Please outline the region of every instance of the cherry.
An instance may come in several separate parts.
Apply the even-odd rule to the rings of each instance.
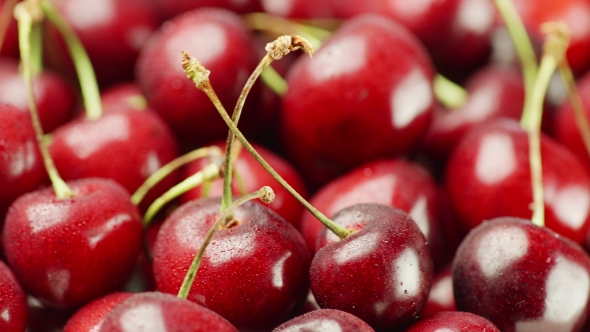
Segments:
[[[223,104],[228,105],[235,103],[250,72],[257,66],[256,52],[253,48],[254,43],[248,30],[237,15],[226,10],[210,8],[204,8],[191,11],[176,17],[162,26],[150,39],[141,52],[136,70],[137,82],[151,107],[159,113],[162,117],[181,138],[190,142],[191,146],[200,145],[224,138],[227,133],[227,128],[219,117],[215,108],[204,94],[196,89],[191,81],[186,79],[186,75],[179,64],[183,50],[196,55],[211,71],[211,81],[220,92],[219,97]],[[257,107],[260,89],[256,88],[250,94],[241,124],[250,130],[263,127],[270,115],[262,113]]]
[[[414,36],[402,26],[383,16],[371,15],[362,15],[351,19],[342,25],[311,59],[303,57],[298,59],[289,72],[287,79],[289,88],[283,100],[283,108],[281,125],[284,143],[288,153],[304,174],[316,184],[321,184],[369,160],[408,152],[426,131],[435,106],[431,83],[433,76],[433,69],[425,50]]]
[[[211,310],[187,300],[178,298],[169,294],[161,293],[139,293],[129,297],[113,309],[105,318],[99,332],[150,331],[164,331],[207,332],[211,331],[228,332],[235,332],[239,331],[225,319]]]
[[[497,332],[501,331],[493,324],[484,318],[474,314],[466,312],[455,312],[441,312],[427,318],[423,319],[410,327],[406,332],[436,332],[440,331],[451,332],[474,331]]]
[[[51,188],[42,189],[21,196],[12,205],[6,217],[3,236],[3,241],[6,257],[15,274],[30,294],[55,307],[76,308],[121,286],[127,279],[133,270],[141,248],[141,225],[138,210],[130,201],[129,194],[121,186],[110,180],[102,179],[84,179],[68,183],[75,196],[70,198],[58,199]]]
[[[4,12],[2,11],[7,10],[10,12],[8,14],[0,13],[0,17],[5,15],[7,16],[0,18],[0,22],[3,19],[8,19],[9,21],[8,26],[2,41],[0,44],[0,56],[7,56],[15,58],[19,58],[18,33],[17,21],[13,18],[12,11],[5,6],[13,6],[18,1],[12,0],[0,0],[0,12]]]
[[[419,313],[426,302],[432,281],[433,267],[425,239],[414,221],[404,212],[389,206],[376,204],[359,204],[342,210],[334,216],[333,221],[346,220],[351,225],[358,225],[353,230],[360,229],[339,242],[333,243],[319,250],[313,258],[310,270],[311,288],[320,307],[343,310],[360,318],[377,330],[388,330],[399,328],[412,321]]]
[[[25,330],[27,321],[27,302],[25,293],[19,284],[16,278],[8,266],[4,262],[0,261],[0,299],[2,299],[0,306],[0,330],[10,332],[17,332]]]
[[[578,331],[582,326],[590,309],[588,302],[590,295],[590,258],[580,246],[548,229],[535,226],[528,220],[511,217],[503,217],[484,222],[467,235],[457,251],[453,265],[453,284],[457,308],[461,311],[468,311],[487,318],[503,331],[519,331],[523,330],[540,331]]]
[[[343,311],[331,309],[319,309],[297,317],[286,322],[274,329],[273,332],[277,332],[281,331],[285,332],[308,331],[331,331],[354,332],[370,332],[374,331],[368,324],[353,315]]]
[[[28,310],[29,312],[26,332],[52,332],[61,331],[63,327],[73,313],[73,310],[69,310],[59,309],[42,304],[40,301],[33,297],[29,296],[28,299]]]
[[[528,205],[533,201],[528,151],[528,136],[515,120],[501,119],[474,128],[460,141],[448,161],[445,180],[451,204],[462,230],[469,230],[480,224],[484,220],[505,215],[526,218],[530,218],[532,214]],[[545,224],[552,230],[581,244],[586,244],[590,225],[590,178],[585,168],[573,154],[544,134],[541,138],[541,151],[543,176],[545,211]]]
[[[310,258],[303,239],[293,226],[270,210],[252,202],[248,202],[235,210],[233,223],[218,230],[206,251],[187,299],[209,308],[227,319],[239,329],[264,329],[276,326],[287,319],[303,305],[309,285],[308,276]],[[153,253],[153,267],[158,290],[165,293],[178,293],[184,277],[205,235],[220,213],[220,198],[208,198],[185,203],[171,214],[166,220],[159,231]]]
[[[449,311],[457,311],[453,293],[452,278],[452,270],[450,264],[445,267],[436,273],[433,279],[431,288],[428,299],[420,315],[422,317],[426,317],[431,316],[440,312]]]
[[[151,0],[150,2],[154,5],[161,17],[165,19],[169,19],[177,15],[179,15],[185,12],[203,7],[220,7],[241,14],[251,12],[261,11],[260,1],[256,0],[236,1],[232,0],[175,0]]]
[[[71,119],[77,102],[76,97],[72,88],[67,81],[58,74],[50,70],[44,70],[33,77],[33,82],[36,101],[40,118],[44,132],[50,132],[59,126],[64,124]],[[28,92],[19,67],[18,61],[14,59],[4,58],[0,58],[0,88],[0,102],[9,104],[19,109],[28,114]]]
[[[299,222],[303,208],[291,194],[285,189],[267,172],[258,163],[247,151],[241,151],[235,163],[235,174],[232,184],[233,194],[237,195],[242,194],[256,190],[265,185],[270,185],[274,190],[275,197],[272,203],[268,206],[296,227],[298,227]],[[261,146],[255,144],[254,146],[264,159],[299,193],[303,196],[307,196],[305,186],[301,177],[293,167],[280,157],[272,152]],[[208,160],[204,158],[191,163],[185,168],[184,177],[187,177],[199,171],[207,165]],[[209,197],[221,196],[223,191],[223,180],[219,179],[211,182],[208,191]],[[181,198],[182,203],[202,197],[203,186],[199,186],[183,194]],[[215,145],[225,150],[225,143],[216,143]],[[265,204],[260,201],[255,200],[261,204]]]
[[[95,300],[80,308],[67,322],[63,330],[65,332],[97,332],[100,328],[104,319],[109,312],[116,306],[132,295],[132,293],[122,292],[115,292]]]

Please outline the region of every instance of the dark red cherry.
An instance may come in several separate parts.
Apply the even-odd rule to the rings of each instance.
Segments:
[[[158,14],[165,19],[169,19],[175,16],[191,10],[197,9],[203,7],[220,7],[240,14],[244,13],[260,11],[262,10],[259,0],[241,0],[237,1],[233,0],[149,0],[158,11]]]
[[[253,329],[258,330],[271,328],[285,321],[301,308],[309,288],[308,278],[310,258],[303,239],[293,226],[269,209],[249,201],[235,210],[234,216],[235,224],[221,229],[215,235],[212,242],[207,248],[188,297],[192,301],[211,309],[227,319],[239,329]],[[159,231],[153,253],[154,274],[159,292],[177,294],[187,271],[206,234],[219,215],[220,211],[220,198],[207,198],[186,203],[172,213],[166,220]]]
[[[296,227],[298,227],[303,207],[288,191],[275,180],[272,177],[247,151],[243,150],[239,154],[234,167],[234,171],[238,174],[233,178],[232,185],[232,190],[235,195],[242,195],[257,190],[262,187],[267,185],[273,188],[275,194],[275,198],[271,204],[266,204],[259,201],[255,201],[272,209]],[[303,197],[307,196],[305,185],[302,178],[292,166],[280,157],[269,150],[259,145],[253,144],[255,148],[268,163]],[[184,177],[188,177],[206,167],[209,160],[205,158],[189,164],[186,168],[184,173]],[[208,190],[209,197],[222,196],[223,188],[223,179],[212,181]],[[184,202],[201,198],[203,189],[201,185],[184,194],[180,199]],[[225,150],[225,143],[216,143],[215,145]]]
[[[67,321],[73,313],[73,310],[65,310],[45,305],[35,298],[29,295],[28,300],[28,310],[29,312],[26,332],[52,332],[61,331]]]
[[[130,202],[129,192],[111,180],[94,178],[69,182],[69,186],[75,194],[73,198],[57,199],[52,188],[42,189],[23,195],[13,203],[6,217],[3,235],[3,241],[6,257],[16,276],[30,294],[55,307],[76,308],[94,299],[114,290],[125,282],[133,270],[141,250],[142,230],[138,209]]]
[[[421,320],[405,331],[408,332],[456,332],[473,331],[496,332],[501,332],[496,326],[486,319],[472,313],[452,311],[453,312],[441,312],[427,318]]]
[[[284,323],[273,330],[273,332],[285,332],[306,331],[313,332],[330,331],[353,332],[373,332],[374,330],[365,322],[351,314],[343,311],[332,309],[319,309],[294,318]]]
[[[208,332],[212,331],[225,332],[235,332],[239,331],[225,319],[211,310],[185,299],[181,299],[169,294],[159,293],[139,293],[129,297],[113,309],[105,318],[98,332],[156,331]]]
[[[320,307],[343,310],[360,318],[377,330],[389,330],[402,327],[416,318],[426,302],[432,281],[433,266],[424,237],[415,223],[405,212],[386,205],[372,204],[359,204],[342,210],[333,217],[334,221],[341,219],[351,221],[347,224],[358,224],[360,229],[339,242],[331,244],[319,250],[313,258],[310,270],[311,288]]]
[[[25,293],[10,269],[4,262],[0,261],[0,330],[10,332],[17,332],[24,331],[26,327],[28,311],[27,306],[27,301]]]
[[[436,273],[433,279],[431,288],[428,299],[419,317],[426,317],[431,316],[440,312],[449,311],[457,311],[453,293],[452,274],[451,265],[448,265]]]
[[[533,202],[528,147],[528,136],[516,120],[500,119],[474,128],[460,141],[450,157],[447,166],[445,181],[451,204],[459,223],[464,230],[472,229],[487,219],[503,216],[530,218],[532,214],[529,204]],[[578,158],[565,148],[547,136],[542,135],[541,144],[545,213],[545,220],[547,227],[583,245],[587,242],[590,228],[590,177]]]
[[[107,314],[116,306],[132,295],[132,293],[122,292],[115,292],[95,300],[80,308],[68,321],[64,327],[63,332],[97,332],[102,324]]]
[[[17,21],[10,14],[9,16],[10,22],[4,38],[3,42],[0,46],[0,56],[8,56],[17,59],[19,58],[18,32]],[[5,7],[7,2],[11,2],[14,3],[14,1],[0,0],[0,11],[9,10]]]
[[[287,78],[289,89],[284,97],[281,127],[283,139],[289,154],[304,174],[316,184],[320,184],[370,160],[408,152],[426,131],[435,106],[432,88],[433,68],[424,48],[407,29],[386,17],[374,15],[362,15],[349,20],[332,36],[312,58],[299,58],[290,70]]]
[[[257,65],[257,52],[252,48],[255,44],[242,20],[234,13],[222,9],[204,8],[191,11],[178,16],[164,24],[150,39],[147,45],[142,49],[136,70],[136,80],[151,107],[160,114],[163,118],[180,137],[190,142],[191,146],[196,146],[225,138],[228,130],[209,98],[188,79],[180,64],[182,50],[187,51],[211,71],[210,81],[222,103],[230,114],[248,77]],[[239,126],[245,130],[254,128],[261,129],[270,117],[257,107],[260,95],[258,88],[254,88],[249,95]]]
[[[471,312],[488,319],[503,331],[579,331],[588,315],[590,294],[590,258],[580,246],[548,229],[535,226],[528,220],[510,217],[504,217],[487,221],[471,231],[461,244],[456,254],[453,266],[453,282],[455,298],[458,310]]]

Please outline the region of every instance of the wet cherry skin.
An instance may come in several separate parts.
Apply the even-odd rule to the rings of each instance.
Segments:
[[[2,314],[2,319],[0,319],[0,330],[10,332],[19,332],[24,331],[26,327],[28,310],[27,307],[27,300],[26,295],[10,268],[2,261],[0,261],[0,311]]]
[[[461,244],[456,254],[453,266],[453,285],[457,308],[461,311],[468,311],[489,319],[493,323],[502,331],[577,331],[582,327],[590,309],[590,257],[578,244],[548,229],[535,226],[529,220],[511,217],[502,217],[486,221],[470,232]]]
[[[453,293],[451,263],[443,268],[434,275],[430,292],[426,303],[419,317],[427,317],[443,311],[457,311]]]
[[[75,194],[74,198],[57,199],[52,188],[41,189],[21,196],[11,206],[6,218],[3,236],[3,241],[6,257],[16,276],[29,293],[45,303],[55,307],[66,308],[76,308],[121,286],[127,279],[135,267],[141,247],[142,229],[138,210],[130,201],[129,193],[122,187],[111,180],[95,178],[90,178],[69,182],[69,186]]]
[[[154,331],[179,332],[207,332],[211,331],[228,332],[235,332],[239,331],[225,319],[211,310],[185,299],[181,299],[169,294],[148,292],[135,294],[126,299],[112,310],[105,318],[98,332]]]
[[[387,17],[375,15],[361,15],[346,21],[315,54],[313,58],[300,57],[291,68],[287,77],[289,89],[284,97],[281,118],[282,137],[288,154],[305,176],[316,184],[321,184],[345,172],[370,160],[408,152],[426,131],[435,106],[431,83],[433,76],[433,67],[424,48],[408,30]]]
[[[441,312],[427,318],[421,320],[405,331],[408,332],[441,332],[439,331],[450,332],[476,331],[493,332],[501,332],[496,326],[486,319],[477,315],[467,312],[462,312],[452,311],[450,312]]]
[[[124,292],[114,292],[93,301],[81,308],[68,320],[63,330],[65,332],[97,332],[107,314],[116,306],[132,295],[132,293]]]
[[[451,204],[459,225],[466,231],[475,227],[487,219],[509,215],[524,218],[530,218],[532,214],[529,204],[533,202],[528,147],[528,136],[516,120],[506,119],[499,119],[474,128],[460,141],[450,157],[447,166],[445,181]],[[570,151],[542,133],[541,140],[541,149],[545,210],[545,222],[548,228],[581,244],[586,245],[590,224],[590,177],[582,163]]]
[[[320,307],[342,310],[350,313],[365,321],[376,330],[389,330],[402,327],[415,319],[426,302],[430,288],[433,274],[433,266],[424,236],[414,222],[405,212],[386,205],[372,204],[359,204],[343,209],[334,216],[334,220],[343,219],[352,221],[348,224],[358,224],[360,229],[339,242],[333,243],[319,250],[313,258],[310,270],[311,288]]]
[[[374,330],[365,322],[351,314],[340,310],[330,309],[319,309],[294,318],[284,323],[273,330],[273,332],[287,332],[308,331],[313,332],[330,331],[353,332],[373,332]]]
[[[234,217],[236,225],[218,231],[206,251],[187,299],[213,310],[227,319],[239,329],[251,329],[258,330],[272,328],[287,320],[300,309],[304,302],[309,288],[309,272],[310,256],[303,239],[293,226],[271,210],[253,202],[249,202],[235,209]],[[166,219],[158,234],[153,252],[153,268],[158,290],[166,293],[177,294],[187,271],[207,231],[219,216],[220,206],[220,198],[208,198],[188,202],[177,209]]]

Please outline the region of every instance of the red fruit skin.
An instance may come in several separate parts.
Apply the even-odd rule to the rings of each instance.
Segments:
[[[203,7],[216,7],[223,8],[227,10],[242,14],[245,13],[261,11],[260,1],[256,0],[235,1],[229,0],[148,0],[158,11],[159,15],[164,19],[169,19],[188,11],[189,11]]]
[[[501,331],[578,331],[582,326],[588,314],[590,293],[590,258],[580,246],[548,229],[535,226],[528,220],[511,217],[504,217],[486,221],[469,233],[458,249],[453,265],[453,285],[457,308],[461,311],[468,311],[486,318],[496,325]]]
[[[94,332],[98,331],[107,314],[115,307],[129,297],[133,295],[132,293],[124,292],[115,292],[95,300],[80,308],[67,322],[63,330],[65,332]]]
[[[269,209],[249,201],[235,210],[234,217],[238,225],[218,231],[206,251],[195,280],[187,299],[211,309],[227,319],[239,329],[261,330],[271,328],[285,321],[302,306],[309,288],[309,272],[310,256],[303,239],[293,226]],[[220,198],[207,198],[186,203],[172,213],[163,224],[158,234],[153,253],[153,267],[158,290],[166,293],[177,294],[187,271],[207,231],[219,216],[220,206]]]
[[[340,211],[333,219],[339,218],[355,220],[360,225],[367,225],[343,240],[320,249],[313,258],[310,270],[311,289],[320,307],[342,310],[350,313],[365,321],[376,330],[389,330],[400,328],[414,320],[422,309],[427,299],[433,275],[433,266],[424,236],[416,225],[405,212],[386,205],[372,204],[359,204]]]
[[[35,189],[48,178],[47,177],[37,143],[34,131],[31,122],[30,115],[19,110],[12,106],[0,103],[0,146],[0,225],[11,203],[21,195]]]
[[[443,220],[440,197],[436,183],[429,173],[418,165],[411,162],[399,159],[388,159],[370,162],[359,167],[322,187],[312,198],[310,202],[314,207],[326,215],[331,216],[342,209],[356,204],[367,203],[375,203],[389,205],[402,210],[409,214],[426,237],[435,265],[441,265],[449,253],[444,239],[441,224]],[[315,253],[318,249],[318,236],[324,227],[311,213],[305,211],[301,219],[300,229],[309,247]]]
[[[10,14],[10,21],[3,41],[0,47],[0,56],[5,56],[12,57],[18,60],[19,56],[18,35],[18,30],[17,21]],[[6,10],[5,6],[7,1],[5,0],[0,0],[0,11]]]
[[[343,311],[331,309],[319,309],[294,318],[284,323],[273,330],[273,332],[318,331],[328,331],[355,332],[373,332],[374,330],[365,322],[351,314]]]
[[[225,332],[238,332],[226,319],[206,308],[185,299],[181,299],[169,294],[161,293],[139,293],[131,296],[114,308],[106,317],[99,331],[104,332],[149,331],[184,332],[208,332],[212,331]]]
[[[0,261],[0,311],[2,314],[0,321],[0,330],[8,332],[20,332],[25,330],[26,326],[28,313],[26,296],[23,290],[19,284],[16,278],[8,266],[2,261]]]
[[[255,43],[243,22],[236,14],[223,9],[203,8],[184,13],[165,23],[150,39],[141,52],[136,69],[136,80],[148,102],[182,139],[188,140],[195,147],[226,137],[228,129],[214,106],[205,93],[196,88],[194,83],[188,79],[181,66],[181,52],[184,50],[201,62],[211,72],[210,81],[223,105],[230,114],[248,77],[257,65],[257,54],[253,47]],[[260,95],[259,87],[255,86],[249,94],[240,123],[241,130],[261,129],[271,116],[258,106]]]
[[[33,84],[36,102],[39,116],[44,132],[47,133],[52,131],[59,126],[64,124],[71,119],[77,102],[73,89],[65,79],[55,72],[46,69],[33,77]],[[4,58],[0,58],[0,98],[0,102],[9,104],[28,114],[29,110],[28,103],[28,91],[21,74],[18,61],[14,59]]]
[[[270,186],[275,193],[275,197],[272,203],[267,204],[255,199],[255,202],[270,208],[298,228],[301,215],[303,211],[303,206],[281,185],[246,151],[243,148],[236,160],[233,171],[239,173],[239,178],[234,176],[232,182],[232,193],[235,195],[242,195],[257,190],[264,186]],[[267,149],[257,144],[252,145],[260,154],[277,172],[288,183],[303,197],[307,197],[307,190],[302,179],[293,166],[279,156]],[[209,162],[208,158],[204,158],[191,163],[186,166],[183,177],[186,178],[206,167]],[[210,182],[209,193],[209,197],[222,196],[223,192],[223,178]],[[197,199],[202,197],[203,186],[198,186],[181,196],[182,203]],[[214,144],[225,151],[225,143],[218,142]]]
[[[436,273],[433,279],[431,289],[426,303],[420,315],[422,318],[431,316],[438,313],[448,311],[455,311],[457,310],[454,298],[452,279],[452,273],[451,266],[450,264],[445,267]]]
[[[62,308],[77,308],[96,298],[114,290],[125,282],[135,267],[142,243],[142,229],[138,210],[130,201],[129,195],[124,188],[112,181],[105,179],[90,178],[69,182],[69,186],[77,196],[71,198],[57,199],[52,188],[41,189],[22,196],[12,205],[7,215],[3,235],[3,240],[6,257],[16,276],[29,293],[49,305]]]
[[[284,98],[281,126],[283,140],[289,155],[305,176],[318,185],[370,160],[408,152],[427,130],[435,106],[432,88],[433,68],[424,48],[414,36],[402,26],[383,16],[371,15],[361,15],[347,21],[322,47],[312,58],[304,57],[299,58],[289,72],[287,79],[289,88]]]
[[[445,179],[450,201],[459,225],[466,231],[474,228],[485,220],[506,215],[524,218],[530,218],[532,214],[529,204],[533,202],[528,147],[528,136],[516,120],[500,119],[477,127],[470,131],[458,144],[448,161]],[[590,178],[585,168],[571,152],[548,137],[542,134],[541,145],[546,226],[556,232],[573,240],[582,245],[587,244],[590,225]]]
[[[496,326],[486,319],[474,314],[466,312],[454,312],[441,312],[427,318],[421,320],[405,331],[408,332],[435,332],[439,331],[452,332],[475,331],[496,332],[501,332]]]

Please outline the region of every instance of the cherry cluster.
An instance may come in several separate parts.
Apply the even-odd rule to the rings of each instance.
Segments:
[[[0,332],[210,331],[590,331],[590,55],[590,0],[362,0],[197,0],[0,0]]]

